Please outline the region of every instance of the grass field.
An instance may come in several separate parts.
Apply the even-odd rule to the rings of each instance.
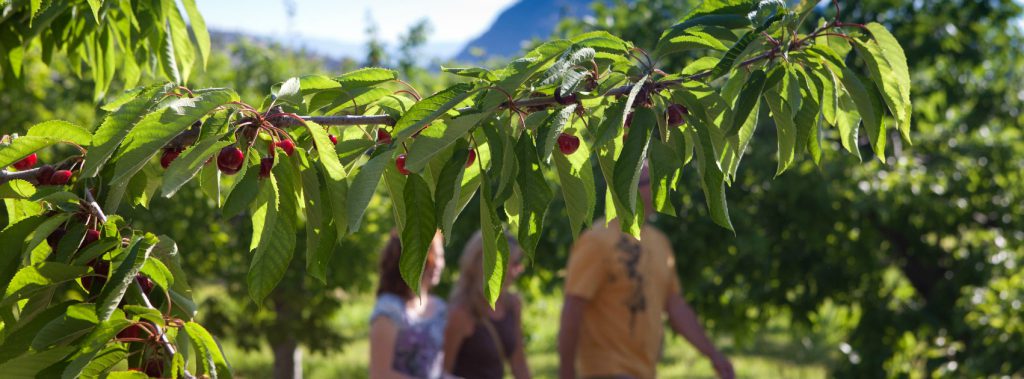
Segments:
[[[742,347],[737,347],[727,338],[716,338],[716,342],[732,359],[739,378],[826,378],[829,359],[836,359],[822,336],[795,336],[784,327],[785,321],[774,320],[766,327],[767,331]],[[368,357],[367,321],[373,305],[373,297],[360,295],[350,303],[336,321],[337,327],[354,340],[339,351],[327,354],[304,354],[303,360],[305,378],[365,378]],[[558,363],[556,348],[557,322],[560,310],[560,297],[554,296],[528,302],[524,319],[528,353],[528,360],[535,377],[547,378],[556,377]],[[666,341],[665,354],[659,364],[659,378],[714,378],[713,371],[709,363],[681,337],[668,333]],[[247,378],[271,378],[272,357],[269,348],[247,352],[237,348],[227,338],[224,342],[224,347],[238,377]]]

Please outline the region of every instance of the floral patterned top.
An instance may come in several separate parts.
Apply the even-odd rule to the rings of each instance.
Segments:
[[[395,343],[395,350],[393,362],[393,369],[407,375],[430,379],[442,377],[443,353],[443,337],[447,316],[447,309],[443,300],[432,295],[429,300],[438,304],[436,311],[424,317],[408,314],[403,299],[393,294],[382,294],[378,298],[370,318],[371,323],[379,317],[386,317],[396,324],[398,331]]]

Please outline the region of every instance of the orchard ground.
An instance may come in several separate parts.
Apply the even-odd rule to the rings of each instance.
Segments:
[[[823,322],[814,331],[800,332],[793,330],[786,318],[778,316],[769,322],[768,332],[739,347],[731,338],[716,338],[716,342],[730,355],[740,377],[777,378],[828,378],[828,368],[832,360],[842,358],[836,348],[842,327]],[[303,370],[306,378],[362,378],[367,376],[368,348],[368,320],[374,301],[373,294],[359,294],[351,298],[332,324],[352,340],[341,351],[325,354],[303,352]],[[528,360],[535,377],[554,377],[557,373],[558,362],[556,341],[561,303],[561,292],[527,301],[524,317],[524,330],[527,340]],[[658,366],[659,377],[684,378],[714,378],[713,371],[708,361],[679,336],[666,332],[665,353]],[[236,376],[243,378],[271,378],[273,358],[270,348],[264,345],[259,351],[246,351],[238,348],[228,336],[222,340],[225,353],[232,363]],[[216,287],[206,287],[199,296],[218,296]],[[825,310],[824,315],[834,310]]]

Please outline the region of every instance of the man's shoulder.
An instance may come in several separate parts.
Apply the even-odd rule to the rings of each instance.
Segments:
[[[600,239],[610,241],[616,241],[625,233],[621,231],[618,220],[614,219],[609,222],[602,218],[597,220],[581,234],[580,238],[587,238]],[[669,240],[665,232],[653,225],[645,223],[641,229],[641,239],[650,239],[660,244],[668,244]]]
[[[621,233],[615,219],[610,223],[606,223],[603,219],[599,219],[581,233],[579,239],[581,241],[585,241],[589,243],[607,244],[612,243],[617,240]]]
[[[641,230],[641,237],[645,239],[653,239],[659,243],[663,243],[668,244],[669,240],[665,232],[653,225],[649,224],[644,224]]]
[[[615,238],[622,233],[618,219],[613,219],[608,221],[604,218],[599,218],[589,227],[585,229],[583,235],[595,236],[611,238]]]

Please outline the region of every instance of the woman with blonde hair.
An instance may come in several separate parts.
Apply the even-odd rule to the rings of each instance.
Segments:
[[[509,235],[510,254],[508,267],[499,297],[493,310],[489,305],[484,295],[483,252],[482,234],[478,230],[464,248],[460,261],[460,276],[453,290],[450,301],[447,326],[445,330],[444,350],[445,356],[444,363],[445,371],[461,378],[504,378],[504,363],[509,363],[514,379],[531,378],[524,351],[521,317],[522,304],[518,296],[508,291],[509,286],[522,272],[522,251],[516,241]]]

